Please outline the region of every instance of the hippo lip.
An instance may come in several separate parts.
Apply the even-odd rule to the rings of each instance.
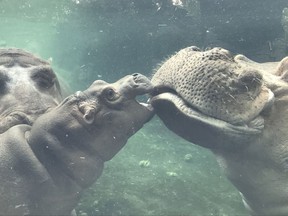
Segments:
[[[202,113],[196,109],[187,104],[184,99],[183,99],[178,95],[171,92],[164,92],[153,96],[150,100],[151,105],[157,110],[157,103],[160,101],[166,101],[173,104],[178,113],[174,115],[179,115],[180,113],[191,120],[195,123],[199,122],[206,125],[210,125],[214,128],[225,128],[226,132],[234,133],[239,134],[246,134],[255,135],[261,133],[264,127],[264,120],[261,115],[255,116],[255,118],[248,122],[236,125],[231,124],[223,120],[214,118],[206,115]],[[265,111],[269,106],[264,107]],[[271,102],[273,99],[271,97]],[[267,103],[270,104],[272,103]]]
[[[32,119],[26,114],[23,112],[16,111],[9,113],[9,115],[2,116],[2,117],[0,121],[0,133],[2,133],[9,129],[10,128],[16,125],[24,124],[29,125],[31,126],[33,123]]]
[[[6,131],[8,129],[13,126],[21,124],[24,124],[32,126],[33,123],[38,116],[48,111],[51,108],[47,108],[47,109],[32,111],[34,110],[30,110],[29,113],[24,112],[20,110],[15,110],[7,112],[2,113],[2,114],[0,117],[0,132]]]
[[[8,123],[12,122],[16,124],[13,125],[20,124],[25,124],[32,125],[32,121],[30,119],[27,114],[21,111],[13,111],[7,114],[2,117],[2,122],[3,120],[8,121]]]
[[[32,125],[32,122],[28,116],[28,115],[23,112],[14,112],[10,114],[9,117],[13,118],[13,120],[14,118],[16,123],[17,121],[21,123],[21,124],[25,124]]]

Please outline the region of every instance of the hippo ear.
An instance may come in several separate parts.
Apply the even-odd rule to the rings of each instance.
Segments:
[[[276,74],[282,77],[281,78],[281,79],[287,82],[288,82],[288,57],[286,57],[282,59],[279,63]]]
[[[92,124],[94,121],[95,111],[96,110],[92,108],[88,109],[90,108],[86,109],[85,108],[85,112],[83,116],[84,121],[88,124]]]

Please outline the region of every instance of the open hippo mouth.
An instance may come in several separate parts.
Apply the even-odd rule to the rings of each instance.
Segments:
[[[164,63],[153,76],[152,81],[156,89],[153,93],[150,102],[155,109],[157,115],[161,118],[168,128],[189,141],[205,147],[214,147],[215,143],[219,143],[224,141],[233,142],[235,138],[243,140],[255,137],[261,133],[264,127],[264,120],[261,115],[273,105],[274,97],[272,91],[265,86],[262,76],[259,71],[239,65],[234,60],[234,56],[226,50],[218,48],[202,52],[197,47],[188,47],[178,52]]]

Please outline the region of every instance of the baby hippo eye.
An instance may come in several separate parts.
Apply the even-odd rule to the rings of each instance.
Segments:
[[[106,88],[108,89],[105,89],[104,96],[108,101],[113,101],[117,99],[118,98],[118,94],[116,93],[114,89],[110,88]]]

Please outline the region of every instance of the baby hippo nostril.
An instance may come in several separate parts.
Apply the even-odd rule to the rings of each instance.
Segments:
[[[134,83],[135,85],[140,84],[138,85],[148,84],[150,85],[151,84],[149,79],[145,76],[139,73],[134,73],[133,75],[132,73],[132,78],[135,83]]]
[[[137,73],[133,73],[135,74],[132,74],[134,82],[135,80],[136,82],[139,78],[140,76],[141,78],[141,74]]]
[[[140,81],[141,76],[142,75],[138,73],[134,73],[135,74],[132,74],[133,80],[136,84],[137,83]]]
[[[88,109],[87,110],[83,116],[84,119],[86,123],[91,124],[94,122],[95,109],[90,109],[92,108]]]

